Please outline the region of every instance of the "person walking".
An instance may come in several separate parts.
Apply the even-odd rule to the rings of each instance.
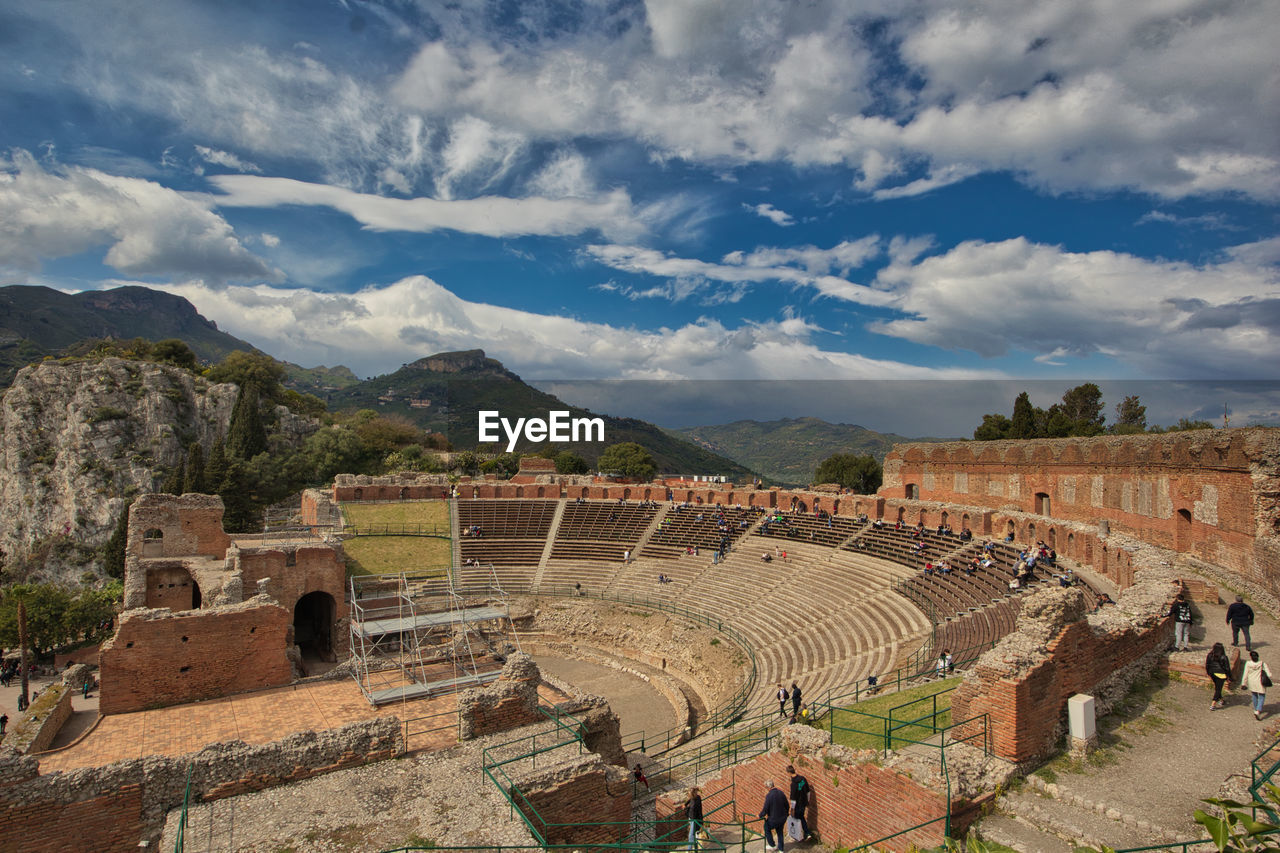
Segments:
[[[1242,595],[1237,594],[1234,602],[1228,608],[1226,612],[1226,623],[1232,628],[1232,647],[1238,646],[1239,633],[1243,632],[1246,650],[1251,650],[1250,628],[1254,622],[1254,614],[1250,606],[1244,603]]]
[[[1184,593],[1179,592],[1171,607],[1169,615],[1174,619],[1175,632],[1174,651],[1186,651],[1189,646],[1190,630],[1193,619],[1192,609]]]
[[[694,785],[690,790],[684,806],[685,812],[689,822],[688,831],[688,845],[692,850],[697,848],[698,833],[702,830],[704,818],[702,801],[699,788]]]
[[[1214,644],[1206,659],[1206,672],[1214,685],[1214,695],[1209,709],[1214,710],[1223,707],[1222,696],[1223,687],[1229,684],[1231,676],[1231,663],[1228,658],[1223,643],[1219,642]]]
[[[780,716],[786,716],[786,703],[789,697],[788,691],[780,682],[777,686],[776,698],[779,702],[780,708]]]
[[[758,817],[764,820],[765,850],[785,853],[784,842],[784,828],[789,811],[789,806],[787,798],[774,784],[773,780],[768,780],[765,784],[767,791],[763,806]],[[776,835],[776,844],[773,842]]]
[[[1272,684],[1272,676],[1266,664],[1259,661],[1258,651],[1250,651],[1250,660],[1244,666],[1241,678],[1241,687],[1251,692],[1254,717],[1258,720],[1262,719],[1266,688]]]
[[[793,765],[788,765],[786,771],[790,779],[789,801],[792,809],[791,815],[799,820],[801,827],[801,839],[806,839],[810,836],[806,817],[810,788],[807,778],[797,773]]]
[[[793,719],[798,717],[802,703],[802,690],[794,680],[790,689],[790,698],[793,710]]]
[[[3,737],[5,733],[9,719],[8,714],[0,714],[0,737]]]

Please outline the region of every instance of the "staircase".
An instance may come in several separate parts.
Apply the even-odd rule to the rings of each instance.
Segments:
[[[535,575],[532,581],[532,587],[535,592],[539,589],[548,563],[551,557],[555,540],[564,515],[568,498],[560,498],[557,503],[546,537],[544,549],[540,558]]]

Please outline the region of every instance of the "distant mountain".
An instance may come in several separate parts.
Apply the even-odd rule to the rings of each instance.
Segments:
[[[889,433],[881,433],[852,424],[834,424],[812,417],[765,421],[743,420],[723,425],[703,426],[668,431],[710,451],[727,457],[781,484],[807,485],[820,462],[835,453],[869,454],[882,461],[893,444],[911,441],[940,441],[945,439],[911,438]]]
[[[321,394],[331,410],[372,409],[382,414],[400,414],[423,428],[446,434],[456,449],[474,449],[477,445],[479,410],[494,410],[510,420],[520,417],[546,417],[550,410],[568,410],[571,418],[603,417],[606,439],[601,443],[556,443],[556,447],[573,451],[593,464],[608,445],[632,441],[649,449],[662,473],[725,475],[735,482],[750,482],[756,476],[749,468],[640,420],[596,415],[529,386],[495,359],[488,358],[482,350],[437,354],[405,365],[395,372]],[[547,445],[521,441],[515,452],[536,452]]]
[[[132,286],[70,294],[40,286],[0,286],[0,387],[9,386],[18,369],[47,355],[56,355],[69,346],[84,339],[111,337],[119,339],[145,338],[154,341],[170,338],[182,339],[204,361],[218,361],[235,349],[255,351],[254,345],[219,330],[215,323],[206,319],[184,298],[144,287]]]
[[[286,370],[285,385],[300,392],[313,394],[323,398],[328,392],[349,388],[359,383],[361,379],[348,368],[340,365],[332,368],[322,366],[307,368],[288,362],[282,362]]]

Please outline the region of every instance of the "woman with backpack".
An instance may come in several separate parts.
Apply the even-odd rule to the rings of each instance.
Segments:
[[[699,788],[695,786],[690,789],[689,794],[684,806],[688,822],[688,846],[692,849],[696,849],[698,835],[702,830],[704,818],[702,801]]]
[[[1222,696],[1223,687],[1228,685],[1231,679],[1231,663],[1226,654],[1222,642],[1216,642],[1206,658],[1206,672],[1214,685],[1214,694],[1210,709],[1215,710],[1223,707]]]
[[[1250,661],[1244,665],[1241,681],[1242,688],[1249,690],[1252,695],[1252,702],[1255,719],[1261,720],[1266,688],[1272,685],[1272,676],[1266,664],[1259,661],[1258,651],[1250,651]]]

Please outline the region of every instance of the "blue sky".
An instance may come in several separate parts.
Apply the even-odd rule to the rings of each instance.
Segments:
[[[170,0],[164,3],[0,3],[0,282],[83,290],[137,282],[183,295],[223,328],[298,364],[345,364],[367,377],[436,351],[481,347],[527,379],[888,379],[1071,380],[1274,380],[1280,359],[1280,7],[1270,0],[1188,0],[755,2],[748,0],[205,3]],[[1264,394],[1239,413],[1267,420],[1280,404]]]

